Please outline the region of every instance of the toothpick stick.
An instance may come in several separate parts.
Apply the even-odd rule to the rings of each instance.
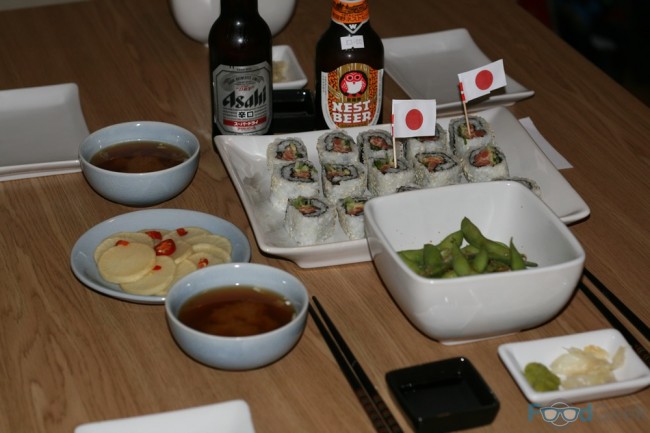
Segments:
[[[458,86],[460,91],[461,99],[463,108],[467,131],[468,135],[471,137],[472,133],[471,132],[470,126],[467,109],[466,106],[466,101],[463,89],[462,82],[459,82]]]
[[[392,114],[391,117],[391,133],[393,152],[393,165],[396,170],[398,166],[397,162],[396,141],[394,131],[394,114]]]

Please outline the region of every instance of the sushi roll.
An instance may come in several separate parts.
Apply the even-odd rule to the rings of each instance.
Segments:
[[[449,144],[452,150],[458,157],[462,157],[469,151],[476,148],[484,146],[493,141],[493,135],[490,129],[489,123],[483,118],[479,116],[468,116],[469,128],[469,132],[466,120],[464,117],[450,120],[449,125]]]
[[[276,166],[271,176],[270,195],[271,203],[276,209],[284,211],[287,205],[287,200],[294,197],[301,196],[311,197],[320,195],[321,189],[317,170],[309,160],[299,160],[294,162]]]
[[[322,134],[317,140],[316,145],[319,159],[321,163],[350,164],[360,161],[360,152],[358,144],[348,134],[341,130],[336,130]]]
[[[292,239],[300,245],[312,245],[322,243],[332,236],[335,230],[336,224],[336,209],[320,198],[298,196],[287,201],[284,222],[285,227]]]
[[[506,158],[502,151],[494,145],[489,145],[474,149],[468,153],[467,157],[462,160],[463,171],[466,177],[469,182],[478,182],[489,181],[498,178],[508,177],[509,175]]]
[[[321,172],[323,191],[324,195],[332,202],[336,202],[340,198],[352,195],[360,195],[365,192],[367,185],[367,172],[362,163],[348,164],[342,164],[324,163]]]
[[[365,196],[351,196],[337,200],[337,209],[338,219],[342,229],[349,239],[353,240],[365,238],[364,207],[369,198]]]
[[[405,157],[412,162],[417,154],[425,152],[449,152],[448,133],[438,122],[436,125],[436,135],[432,136],[413,137],[404,139]]]
[[[414,172],[409,163],[403,158],[398,158],[396,166],[392,158],[373,158],[368,163],[368,188],[373,196],[381,196],[396,193],[399,188],[414,182],[415,177]]]
[[[424,188],[436,187],[459,183],[462,176],[461,166],[458,160],[454,157],[444,152],[424,152],[416,155],[414,163],[415,183]]]
[[[298,138],[280,138],[270,143],[267,148],[267,163],[270,169],[279,164],[284,164],[301,159],[308,159],[308,154],[307,149],[303,141]]]
[[[372,129],[363,131],[358,134],[357,142],[361,149],[361,159],[367,163],[370,159],[377,158],[393,158],[393,144],[392,135],[387,131],[380,129]]]
[[[533,179],[521,177],[504,177],[502,178],[496,178],[492,180],[497,181],[512,181],[517,182],[523,185],[533,192],[533,193],[539,197],[543,194],[541,193],[541,189],[537,183]]]

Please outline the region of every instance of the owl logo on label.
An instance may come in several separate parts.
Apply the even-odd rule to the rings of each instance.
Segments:
[[[342,92],[348,97],[354,97],[359,96],[364,93],[368,85],[367,78],[362,72],[358,71],[349,71],[343,75],[340,81],[339,86]]]

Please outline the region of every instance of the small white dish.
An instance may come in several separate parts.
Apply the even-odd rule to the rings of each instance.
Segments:
[[[438,112],[448,114],[463,112],[458,89],[458,74],[486,65],[492,61],[477,46],[466,29],[460,28],[440,32],[383,39],[385,54],[385,70],[412,99],[436,99]],[[519,100],[534,96],[534,91],[528,89],[507,75],[507,84],[504,90],[492,92],[485,100],[467,102],[468,111],[483,109],[497,105],[510,105]],[[509,65],[505,64],[506,72]]]
[[[255,433],[253,422],[248,404],[242,400],[232,400],[232,401],[154,414],[89,423],[80,425],[75,429],[74,433],[176,433],[180,432],[191,433],[213,432],[218,433]]]
[[[0,181],[65,173],[80,172],[80,166],[77,157],[79,144],[89,133],[80,105],[78,86],[74,83],[62,84],[0,91],[0,156]]]
[[[499,346],[498,353],[502,361],[526,397],[531,403],[542,404],[548,404],[560,401],[567,403],[576,403],[614,397],[633,393],[650,385],[650,370],[643,362],[618,330],[612,329],[600,330],[517,343],[510,343]],[[588,345],[597,345],[608,351],[612,356],[621,346],[625,347],[625,360],[623,366],[613,371],[617,382],[580,388],[545,392],[538,392],[533,389],[524,377],[523,371],[526,365],[531,362],[539,362],[548,366],[559,356],[566,353],[565,349],[571,347],[582,349]]]
[[[245,208],[260,249],[266,253],[291,260],[303,268],[319,267],[367,261],[371,260],[366,240],[349,240],[338,225],[335,233],[328,243],[299,247],[289,236],[283,226],[283,213],[278,212],[269,204],[270,184],[270,175],[267,168],[266,151],[268,144],[278,137],[294,137],[302,139],[307,148],[310,159],[320,169],[316,149],[317,138],[325,131],[313,131],[301,133],[289,133],[278,136],[219,136],[215,138],[215,143]],[[538,183],[542,191],[542,199],[566,225],[589,216],[590,210],[585,202],[547,158],[516,118],[505,107],[495,107],[478,113],[491,124],[499,145],[506,155],[511,175],[532,178]],[[355,140],[360,131],[372,128],[360,127],[346,130]],[[447,129],[450,117],[441,117],[437,119],[443,128]],[[390,125],[381,125],[376,127],[390,131]]]
[[[307,82],[307,78],[290,46],[286,45],[272,46],[272,59],[274,63],[278,62],[284,70],[282,75],[282,79],[276,81],[274,78],[273,87],[274,90],[291,89],[300,89],[304,87]]]
[[[121,300],[145,304],[163,304],[166,297],[137,295],[122,291],[118,285],[106,282],[100,275],[93,256],[95,250],[101,241],[110,235],[122,231],[136,231],[144,229],[174,229],[184,226],[196,226],[204,228],[215,234],[227,237],[232,243],[231,262],[249,262],[251,253],[250,245],[246,236],[233,224],[215,216],[200,212],[180,209],[152,209],[132,212],[113,217],[98,224],[83,234],[74,245],[71,254],[71,266],[74,274],[83,284],[96,291]]]

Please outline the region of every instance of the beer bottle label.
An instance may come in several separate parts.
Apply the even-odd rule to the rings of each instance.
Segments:
[[[272,105],[271,101],[272,81],[271,67],[266,61],[258,64],[249,66],[236,66],[220,65],[215,68],[212,75],[214,106],[214,122],[218,127],[222,134],[264,134],[268,131],[272,117]]]
[[[330,72],[321,72],[321,109],[326,123],[330,129],[373,125],[377,124],[381,110],[382,96],[383,69],[374,69],[364,63],[349,63],[341,66]]]
[[[333,3],[331,19],[344,27],[351,33],[357,32],[369,19],[369,9],[367,0],[334,0]]]

